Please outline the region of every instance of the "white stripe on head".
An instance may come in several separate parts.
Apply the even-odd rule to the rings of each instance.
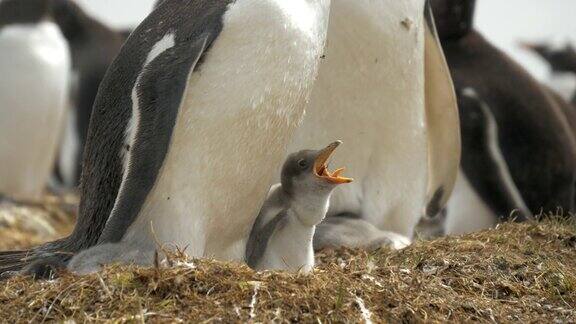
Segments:
[[[496,119],[488,105],[482,100],[481,100],[474,88],[466,88],[462,90],[463,96],[476,100],[480,103],[480,107],[487,121],[487,127],[488,147],[490,156],[497,166],[498,171],[498,175],[502,180],[516,207],[526,215],[532,215],[512,177],[510,171],[500,147],[498,125]]]

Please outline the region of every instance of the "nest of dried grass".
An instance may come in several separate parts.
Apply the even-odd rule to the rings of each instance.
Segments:
[[[273,320],[281,322],[441,322],[452,321],[509,322],[576,322],[576,225],[562,221],[547,221],[540,224],[505,224],[496,229],[462,237],[445,238],[429,242],[419,242],[400,252],[381,250],[370,253],[359,251],[327,251],[318,255],[319,265],[314,274],[306,276],[271,272],[257,273],[242,265],[205,260],[186,260],[181,256],[171,257],[171,264],[147,268],[113,266],[98,274],[80,277],[69,274],[51,282],[34,282],[27,278],[14,278],[0,284],[0,320],[13,323],[74,320],[78,322],[112,320],[116,322],[201,322],[268,322]]]

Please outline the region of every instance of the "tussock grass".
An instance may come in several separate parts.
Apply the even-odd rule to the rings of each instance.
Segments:
[[[570,221],[549,220],[538,224],[503,224],[496,229],[470,235],[417,243],[402,251],[381,250],[370,252],[348,250],[324,251],[318,255],[318,269],[311,275],[298,275],[270,272],[257,273],[242,265],[205,260],[188,260],[182,255],[171,255],[168,261],[151,268],[111,266],[98,274],[80,277],[68,274],[49,282],[35,282],[27,278],[15,278],[0,283],[0,321],[13,323],[69,320],[95,322],[106,321],[123,322],[270,322],[425,322],[468,321],[491,322],[576,322],[576,225]]]

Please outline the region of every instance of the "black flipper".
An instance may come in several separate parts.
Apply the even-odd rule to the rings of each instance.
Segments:
[[[140,116],[134,143],[130,147],[127,175],[124,180],[115,206],[100,239],[99,244],[119,242],[140,211],[149,193],[154,185],[169,148],[173,131],[188,81],[206,48],[209,36],[204,35],[186,48],[173,48],[166,51],[147,65],[142,75],[138,78],[136,87],[138,106]]]
[[[275,216],[266,223],[265,222],[265,215],[261,213],[260,214],[255,222],[248,240],[245,255],[245,262],[252,268],[256,268],[264,256],[268,246],[270,239],[276,230],[282,227],[282,222],[286,222],[287,218],[286,210],[283,210]]]
[[[109,71],[115,77],[107,77],[100,88],[100,96],[105,110],[94,109],[88,141],[94,140],[94,144],[88,143],[84,164],[97,167],[96,175],[90,175],[89,167],[84,167],[85,184],[82,192],[84,196],[81,203],[81,210],[90,213],[85,226],[79,233],[89,232],[96,227],[93,223],[98,223],[99,230],[96,239],[99,243],[111,243],[119,241],[137,216],[156,179],[167,152],[176,118],[189,77],[198,66],[201,58],[221,32],[224,14],[232,0],[193,1],[165,0],[131,35],[125,44],[121,54]],[[125,144],[127,124],[132,114],[133,97],[137,97],[140,117],[135,130],[137,134],[135,143],[131,143],[127,172],[124,176],[123,164],[120,160],[120,151],[126,149]],[[126,77],[130,80],[117,97],[102,96],[105,92],[117,95],[116,85],[126,83]],[[113,107],[122,101],[122,115],[117,116]],[[155,56],[151,54],[160,45],[166,47]],[[113,143],[105,143],[101,137],[113,138]],[[115,122],[117,117],[124,122],[119,125]],[[111,174],[110,167],[116,168],[115,174]],[[109,154],[111,149],[119,154]],[[108,161],[100,161],[104,155]]]

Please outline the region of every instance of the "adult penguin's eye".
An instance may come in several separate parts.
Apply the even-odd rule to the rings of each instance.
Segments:
[[[304,159],[302,159],[298,161],[298,164],[300,168],[304,169],[308,167],[308,162]]]

